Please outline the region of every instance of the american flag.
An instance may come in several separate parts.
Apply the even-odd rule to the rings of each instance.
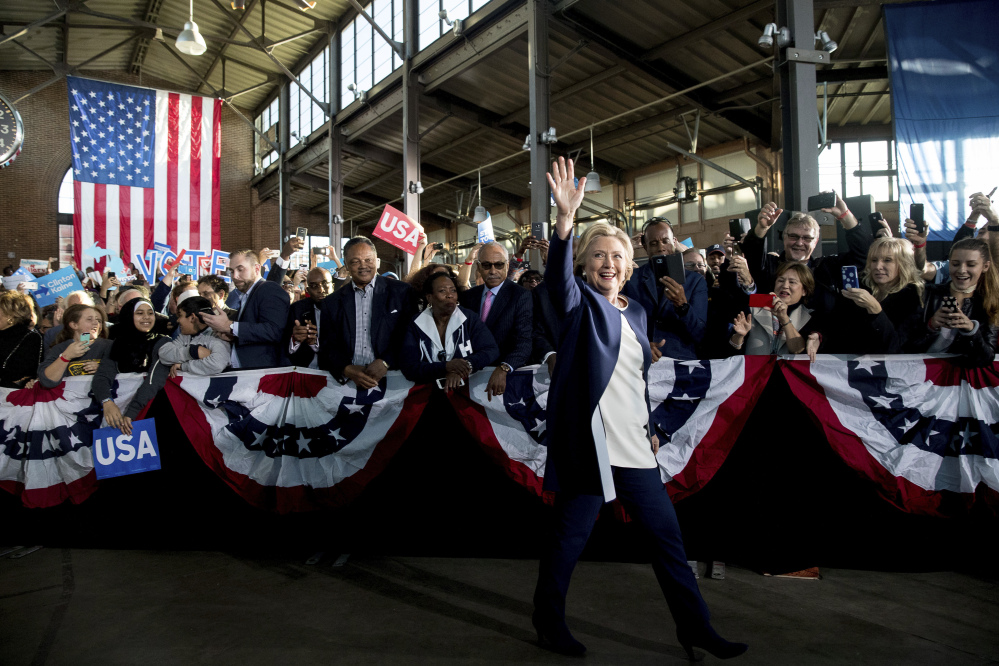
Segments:
[[[75,202],[74,223],[75,258],[79,267],[93,260],[83,254],[83,250],[96,244],[102,248],[126,253],[126,264],[137,254],[143,255],[157,242],[165,243],[178,252],[182,249],[210,251],[220,245],[220,194],[219,185],[221,100],[115,84],[75,77],[67,77],[72,145]]]

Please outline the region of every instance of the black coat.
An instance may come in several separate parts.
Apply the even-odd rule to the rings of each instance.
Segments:
[[[491,332],[501,351],[497,363],[507,363],[513,370],[529,362],[532,349],[532,301],[530,291],[510,281],[505,281],[490,308],[489,316],[484,322]],[[480,285],[459,294],[460,305],[479,315],[485,286]]]
[[[15,324],[0,332],[0,387],[11,388],[22,388],[27,380],[37,377],[39,365],[42,361],[42,336],[35,330],[30,328],[25,324]]]
[[[999,327],[991,323],[982,303],[980,294],[976,291],[972,296],[964,301],[964,312],[973,321],[979,322],[974,334],[966,335],[959,332],[945,351],[952,354],[959,354],[958,358],[953,359],[954,363],[963,367],[984,367],[992,364],[995,358],[997,334],[999,334]],[[950,294],[950,282],[940,285],[927,285],[924,299],[925,305],[922,318],[914,323],[908,332],[907,347],[906,351],[910,353],[925,353],[941,333],[930,330],[928,323],[941,306],[943,297]]]
[[[385,361],[391,369],[399,368],[399,357],[409,324],[417,314],[417,297],[411,286],[407,283],[378,276],[375,280],[371,316],[371,340],[374,357]],[[356,336],[356,313],[354,289],[351,282],[324,299],[321,309],[319,366],[330,373],[340,383],[346,383],[343,373],[346,366],[353,364]]]
[[[239,310],[236,321],[238,334],[233,347],[242,369],[279,367],[284,365],[287,355],[281,347],[290,304],[288,295],[279,284],[260,279],[253,288],[246,302]]]
[[[292,334],[296,319],[304,326],[306,318],[310,318],[318,325],[320,324],[315,315],[316,305],[311,298],[306,298],[291,305],[283,339],[283,347],[286,353],[289,348]],[[317,355],[308,344],[302,342],[294,353],[287,354],[291,364],[295,366],[308,367]]]
[[[541,364],[548,353],[557,351],[561,332],[561,323],[556,315],[546,283],[542,282],[531,291],[533,309],[532,322],[532,362]]]

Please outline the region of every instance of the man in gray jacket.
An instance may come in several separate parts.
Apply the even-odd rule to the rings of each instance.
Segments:
[[[160,350],[160,361],[171,366],[170,376],[175,377],[178,371],[200,375],[209,375],[222,373],[229,363],[230,351],[230,344],[217,337],[215,331],[206,325],[200,318],[200,313],[212,311],[211,303],[203,297],[193,296],[185,299],[177,306],[178,325],[181,333],[173,340],[163,345]]]

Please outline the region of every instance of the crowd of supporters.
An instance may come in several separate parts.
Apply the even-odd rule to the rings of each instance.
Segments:
[[[358,235],[343,247],[342,268],[332,273],[323,268],[292,268],[290,258],[304,243],[294,236],[281,251],[241,249],[230,254],[229,281],[213,274],[195,280],[172,269],[150,287],[138,277],[126,283],[105,272],[98,285],[81,274],[88,286],[41,310],[25,289],[0,292],[0,386],[57,385],[66,376],[94,374],[93,394],[103,405],[108,423],[125,428],[169,376],[294,365],[327,371],[339,382],[374,388],[389,370],[399,369],[411,380],[454,389],[481,368],[494,367],[486,387],[489,399],[504,393],[508,372],[535,362],[555,371],[561,330],[544,281],[544,266],[530,267],[522,258],[531,250],[546,264],[549,241],[527,238],[512,257],[500,242],[473,246],[462,265],[437,264],[438,248],[422,238],[410,272],[403,279],[380,268],[374,242]],[[844,229],[848,252],[816,258],[821,229],[812,215],[793,215],[782,230],[783,252],[768,248],[769,231],[782,212],[773,202],[763,206],[755,225],[740,239],[727,235],[703,250],[679,244],[669,220],[655,216],[631,239],[637,256],[649,259],[634,269],[622,293],[643,306],[654,360],[723,358],[739,354],[832,353],[836,354],[953,353],[958,364],[976,368],[993,363],[999,328],[999,269],[991,259],[999,249],[999,219],[987,195],[970,196],[971,214],[951,245],[947,262],[926,262],[926,230],[906,219],[904,238],[893,237],[887,223],[874,239],[868,224],[860,224],[841,198],[828,210]],[[114,375],[120,372],[147,372],[146,384],[123,411],[110,399]],[[683,281],[655,273],[654,257],[682,253]],[[850,266],[855,267],[861,285],[843,284]],[[269,259],[271,268],[264,278],[261,265]]]

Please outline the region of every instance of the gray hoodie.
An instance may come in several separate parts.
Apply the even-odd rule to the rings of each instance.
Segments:
[[[229,364],[230,356],[230,344],[217,337],[213,329],[206,327],[202,332],[194,336],[181,334],[161,347],[159,352],[161,362],[170,365],[180,363],[182,372],[200,375],[210,375],[222,373]],[[198,346],[208,348],[211,354],[203,359],[198,359]]]

